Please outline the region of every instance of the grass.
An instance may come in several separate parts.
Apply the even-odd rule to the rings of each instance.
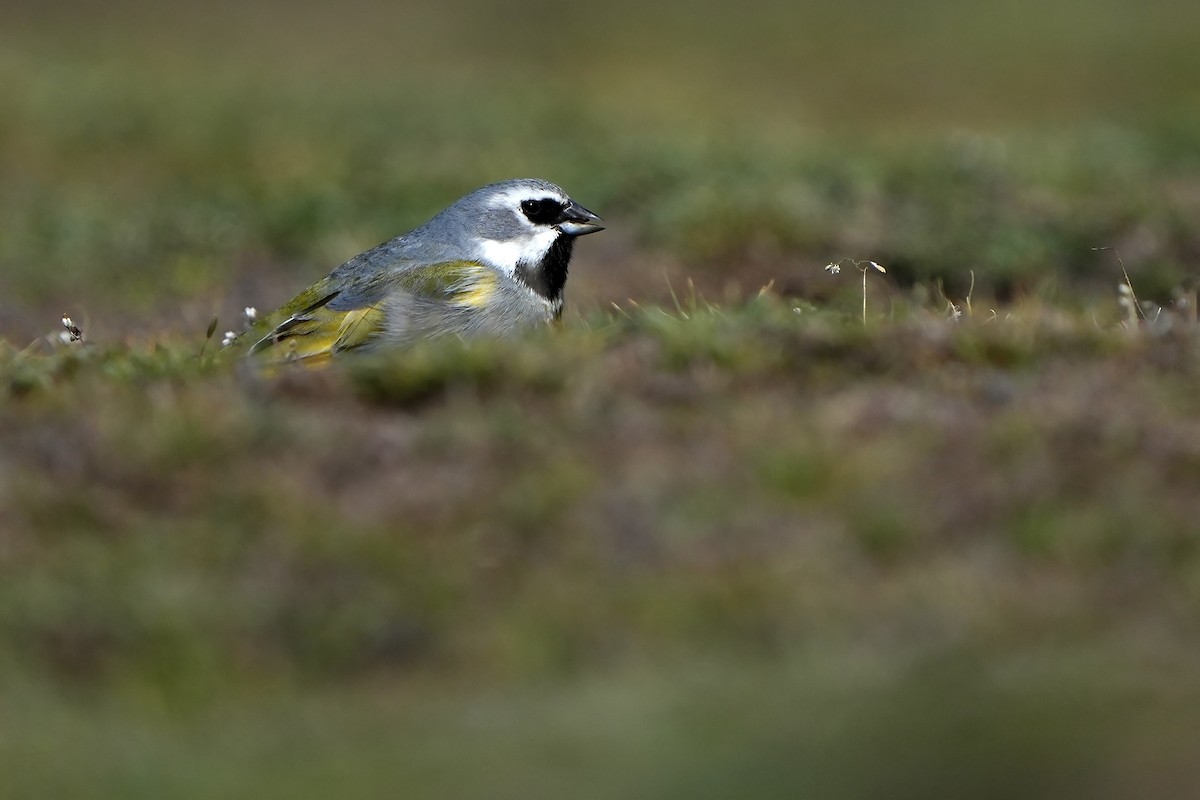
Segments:
[[[7,472],[1,638],[8,646],[7,720],[19,720],[0,750],[20,796],[198,796],[378,790],[399,780],[417,792],[451,796],[646,793],[652,796],[722,796],[742,785],[763,796],[791,796],[798,787],[850,796],[923,796],[987,782],[998,796],[1145,785],[1184,786],[1193,774],[1188,748],[1159,740],[1170,730],[1194,731],[1193,637],[1200,435],[1195,394],[1200,348],[1193,326],[1133,330],[1033,303],[996,318],[949,319],[928,311],[863,327],[856,311],[800,310],[769,294],[741,306],[632,309],[514,342],[434,343],[399,357],[265,380],[189,342],[154,347],[62,345],[53,355],[6,354],[0,436]],[[81,771],[53,770],[64,757]]]
[[[940,281],[960,296],[973,269],[981,290],[1011,298],[1051,280],[1107,291],[1121,274],[1114,261],[1092,248],[1117,247],[1140,291],[1159,302],[1193,273],[1200,121],[1187,81],[1166,81],[1165,71],[1194,72],[1197,48],[1155,27],[1141,40],[1119,35],[1129,13],[1115,4],[1080,4],[1089,27],[1065,12],[1028,20],[1056,43],[1052,52],[1006,45],[1021,34],[987,23],[995,42],[970,26],[956,36],[932,23],[886,46],[868,29],[896,22],[883,12],[863,33],[874,68],[853,48],[793,46],[778,39],[819,12],[799,6],[798,18],[748,15],[736,24],[710,9],[687,24],[737,25],[725,44],[743,56],[718,62],[692,55],[683,32],[645,53],[648,75],[631,75],[599,58],[582,93],[557,73],[529,75],[536,58],[485,70],[473,69],[491,50],[469,60],[429,54],[427,72],[372,49],[366,66],[323,38],[315,63],[291,52],[311,39],[274,41],[285,53],[228,42],[217,65],[203,27],[184,16],[150,17],[136,46],[103,48],[103,36],[79,43],[51,12],[22,21],[0,55],[0,272],[8,298],[0,334],[18,342],[31,340],[41,319],[67,312],[110,339],[170,325],[190,333],[217,313],[230,319],[246,304],[268,307],[346,258],[422,221],[453,198],[489,180],[529,173],[553,178],[609,218],[628,249],[605,257],[605,266],[648,252],[717,297],[731,281],[748,293],[774,278],[783,293],[811,296],[813,268],[840,257],[876,259],[903,285]],[[948,87],[908,63],[916,50],[962,65],[972,48],[988,47],[996,61],[969,66],[991,90],[987,106],[1026,109],[1018,118],[998,124],[976,110],[972,83]],[[657,269],[647,281],[620,274],[613,285],[579,284],[583,300],[667,301]],[[1019,77],[1026,68],[1062,75],[1064,42],[1083,49],[1075,68],[1096,70],[1095,84],[1031,91]],[[797,78],[728,88],[708,71],[732,63],[748,70]],[[600,31],[619,22],[619,7],[578,36],[577,49],[603,50]],[[877,95],[905,96],[922,119],[914,123]],[[1136,15],[1186,30],[1170,13],[1194,13],[1158,0],[1165,13]],[[1058,116],[1030,103],[1057,96],[1068,116]],[[312,9],[293,18],[294,26],[328,24]],[[856,100],[853,117],[817,89]],[[787,63],[797,48],[820,62]],[[928,2],[917,18],[936,18],[940,5]],[[1061,24],[1077,32],[1064,40],[1050,35]],[[774,23],[771,46],[753,43]],[[1166,95],[1145,108],[1148,87]],[[1033,10],[1010,0],[1013,15]],[[335,70],[321,58],[346,61]]]
[[[1033,656],[1014,662],[999,654],[982,661],[959,655],[899,666],[861,653],[851,659],[814,654],[769,664],[690,660],[651,671],[633,667],[583,681],[514,687],[474,686],[466,696],[436,683],[409,687],[407,692],[371,683],[333,697],[314,691],[298,702],[249,707],[227,702],[189,716],[185,727],[153,711],[132,715],[102,706],[84,714],[64,712],[52,701],[37,706],[37,735],[16,743],[26,765],[62,756],[62,741],[85,745],[70,755],[79,768],[37,778],[22,769],[11,773],[13,796],[246,797],[285,793],[314,797],[337,793],[372,795],[404,790],[452,798],[574,795],[599,798],[629,793],[658,797],[725,797],[745,791],[765,798],[794,797],[797,790],[835,796],[923,797],[966,790],[987,797],[1050,797],[1073,787],[1104,798],[1136,786],[1181,791],[1195,772],[1179,739],[1195,733],[1194,724],[1164,728],[1162,722],[1181,719],[1171,704],[1195,702],[1195,693],[1173,685],[1178,673],[1165,672],[1150,684],[1144,664],[1132,667],[1143,680],[1130,686],[1112,663],[1087,652]],[[958,700],[956,707],[931,713],[949,693]],[[98,719],[124,724],[120,740]],[[867,747],[870,769],[863,769],[862,749]]]
[[[725,797],[1134,796],[1187,794],[1195,783],[1200,480],[1200,340],[1196,325],[1200,143],[1195,4],[1008,0],[969,15],[943,2],[768,6],[604,4],[566,22],[559,6],[429,5],[206,4],[202,13],[123,0],[102,5],[9,3],[0,12],[0,653],[0,797],[330,797]],[[407,352],[266,377],[221,351],[221,338],[252,305],[264,313],[351,255],[416,224],[470,187],[522,173],[554,179],[611,224],[576,248],[563,326],[500,342],[430,342]],[[64,313],[84,341],[58,342]]]

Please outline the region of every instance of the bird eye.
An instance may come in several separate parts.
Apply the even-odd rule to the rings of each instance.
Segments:
[[[521,210],[530,221],[536,224],[548,224],[554,222],[560,215],[564,206],[557,200],[550,198],[524,200],[521,204]]]

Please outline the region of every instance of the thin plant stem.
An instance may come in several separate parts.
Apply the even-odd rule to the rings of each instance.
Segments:
[[[862,323],[865,328],[867,322],[867,273],[866,269],[862,269]]]

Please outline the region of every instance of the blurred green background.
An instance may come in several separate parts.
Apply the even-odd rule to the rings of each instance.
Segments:
[[[562,184],[616,222],[607,240],[582,249],[572,298],[582,311],[631,297],[662,300],[667,278],[691,277],[716,293],[735,285],[751,291],[772,278],[794,293],[810,295],[812,269],[845,254],[886,263],[900,283],[937,278],[964,294],[969,272],[1003,296],[1054,281],[1080,280],[1110,292],[1120,270],[1089,248],[1116,245],[1146,294],[1166,298],[1200,248],[1192,222],[1198,211],[1198,9],[1187,2],[999,2],[977,9],[935,1],[766,4],[668,3],[645,6],[615,2],[568,9],[553,3],[385,4],[359,0],[342,5],[294,4],[8,3],[0,52],[0,334],[30,340],[67,308],[90,319],[97,333],[117,335],[177,321],[194,331],[217,309],[226,318],[244,305],[269,306],[361,249],[411,227],[473,186],[515,175],[542,175]]]
[[[8,1],[0,9],[0,797],[828,797],[1189,795],[1197,779],[1200,605],[1200,345],[1194,321],[1200,213],[1200,4],[1171,0],[716,3],[184,3]],[[353,254],[418,224],[468,189],[523,174],[554,180],[611,224],[576,248],[565,330],[512,343],[441,344],[386,362],[262,381],[214,358],[205,327],[237,328],[243,306],[272,307]],[[1140,339],[1118,325],[1122,262],[1137,292],[1179,322]],[[85,329],[91,348],[25,350],[67,312]],[[842,257],[878,260],[889,272],[870,276],[870,325],[859,324],[859,273],[821,270]],[[944,300],[970,312],[956,328],[938,317]]]

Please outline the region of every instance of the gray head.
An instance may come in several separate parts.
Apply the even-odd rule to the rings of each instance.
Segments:
[[[560,304],[575,237],[602,230],[600,217],[575,202],[557,185],[540,179],[515,179],[496,183],[477,189],[457,201],[423,226],[425,233],[446,236],[452,231],[471,258],[498,268],[513,276],[539,295],[556,304]]]

